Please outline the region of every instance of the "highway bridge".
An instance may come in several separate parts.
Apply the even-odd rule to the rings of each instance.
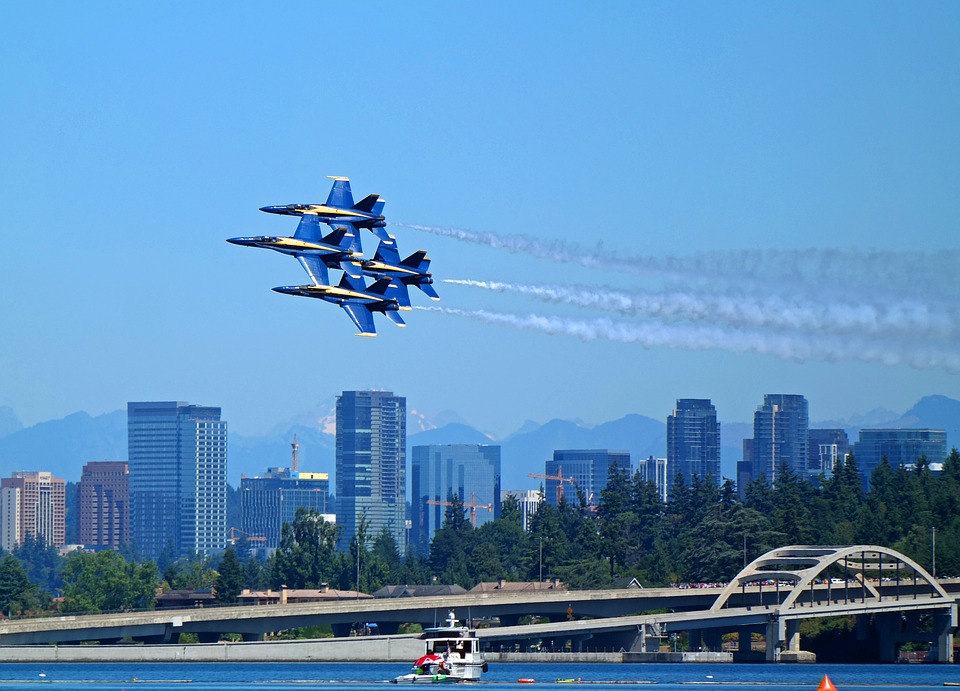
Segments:
[[[382,634],[395,633],[402,622],[434,626],[453,608],[461,619],[499,620],[500,626],[478,630],[486,650],[528,649],[542,645],[563,646],[573,651],[599,648],[654,652],[673,634],[686,632],[694,649],[719,650],[721,634],[736,631],[742,641],[759,631],[768,642],[764,658],[770,661],[802,658],[798,622],[815,617],[856,616],[861,636],[873,625],[880,633],[880,659],[893,660],[897,644],[911,639],[932,642],[934,658],[942,662],[953,661],[952,635],[957,625],[957,597],[905,555],[883,547],[859,545],[842,547],[794,546],[772,550],[747,566],[724,588],[681,589],[675,588],[584,591],[537,590],[424,598],[375,599],[34,618],[0,622],[0,646],[97,641],[106,643],[129,639],[153,643],[176,642],[181,633],[196,634],[201,641],[215,641],[226,633],[239,634],[246,640],[263,640],[267,633],[293,628],[329,624],[337,636],[347,636],[356,623],[376,622]],[[521,617],[549,618],[549,623],[518,625]]]

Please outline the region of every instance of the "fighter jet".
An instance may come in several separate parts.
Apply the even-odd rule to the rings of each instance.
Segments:
[[[283,237],[265,236],[229,238],[227,241],[233,244],[271,249],[296,258],[315,284],[322,285],[330,285],[328,268],[342,269],[354,278],[361,278],[362,274],[359,259],[362,254],[357,247],[357,231],[347,226],[340,227],[323,236],[321,231],[320,220],[315,215],[303,215],[293,237]]]
[[[396,292],[396,296],[401,310],[412,310],[409,294],[408,285],[415,285],[434,301],[440,299],[432,285],[433,281],[432,276],[429,272],[430,259],[426,257],[426,251],[419,250],[401,261],[395,239],[391,237],[390,242],[381,241],[374,258],[361,260],[362,274],[379,280],[386,278],[392,279]]]
[[[354,203],[349,178],[338,176],[327,176],[335,181],[325,204],[290,204],[263,207],[259,210],[269,213],[288,215],[312,215],[333,228],[347,227],[352,229],[367,228],[382,240],[389,240],[389,235],[385,229],[386,222],[382,212],[385,202],[376,194],[369,195],[359,202]],[[356,235],[359,243],[359,234]]]
[[[346,312],[359,330],[357,335],[375,337],[376,333],[373,316],[373,312],[380,312],[399,326],[404,327],[405,323],[397,311],[399,307],[397,298],[385,296],[391,289],[392,282],[388,279],[379,280],[367,288],[362,278],[353,279],[345,273],[337,286],[321,285],[285,286],[272,288],[274,291],[286,294],[317,298],[340,305]]]

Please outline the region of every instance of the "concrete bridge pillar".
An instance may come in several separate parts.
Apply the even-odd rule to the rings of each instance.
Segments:
[[[897,643],[901,640],[901,617],[898,612],[877,614],[874,618],[874,622],[879,634],[879,657],[881,662],[888,663],[894,662],[896,658]]]
[[[776,662],[778,659],[778,652],[785,635],[783,622],[779,617],[767,623],[765,632],[766,644],[766,651],[765,658],[767,662]]]
[[[703,651],[718,652],[722,652],[722,632],[720,629],[713,628],[703,630],[701,634],[701,646]]]
[[[955,604],[950,613],[939,613],[934,616],[933,621],[933,631],[935,638],[935,644],[930,651],[936,662],[941,663],[951,663],[954,661],[953,648],[953,632],[957,624],[957,618],[956,607]]]
[[[344,638],[349,637],[351,629],[351,624],[332,624],[331,628],[335,638]]]
[[[786,621],[785,649],[794,652],[800,651],[800,630],[799,632],[800,621],[796,619],[791,619]]]

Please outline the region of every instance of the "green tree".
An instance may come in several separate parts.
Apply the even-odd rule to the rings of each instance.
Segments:
[[[10,554],[5,554],[0,559],[0,613],[11,615],[27,610],[33,610],[39,608],[41,601],[40,592],[38,586],[29,580],[26,570],[17,558]]]
[[[241,565],[233,548],[228,546],[221,558],[216,581],[216,598],[219,603],[235,603],[243,587],[243,574]]]
[[[315,510],[301,507],[296,511],[293,525],[284,524],[281,531],[281,543],[270,564],[270,578],[272,587],[279,588],[284,585],[290,588],[319,588],[321,584],[339,582],[343,561],[337,558],[336,548],[337,528],[324,520],[321,514]]]
[[[64,610],[68,612],[98,612],[150,608],[154,606],[156,589],[159,583],[157,568],[153,562],[134,563],[126,562],[119,553],[112,551],[104,551],[97,553],[74,553],[68,558],[63,572],[64,586]]]

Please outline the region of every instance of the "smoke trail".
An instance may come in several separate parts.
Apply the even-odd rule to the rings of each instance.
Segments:
[[[889,305],[789,300],[776,296],[758,298],[737,294],[700,294],[690,291],[658,292],[626,292],[606,287],[574,286],[548,286],[506,282],[446,279],[445,283],[527,295],[545,302],[561,303],[630,315],[724,324],[730,326],[818,331],[828,333],[848,333],[877,336],[887,334],[908,334],[915,340],[934,338],[956,339],[960,331],[960,315],[954,309],[935,313],[926,305],[912,301],[902,301]]]
[[[875,343],[864,339],[802,336],[776,335],[753,331],[734,331],[718,327],[672,326],[654,322],[639,324],[618,323],[607,319],[579,320],[533,314],[527,315],[443,307],[416,307],[415,309],[471,318],[484,323],[501,325],[549,334],[574,336],[584,340],[608,340],[626,343],[636,343],[646,348],[669,347],[696,350],[718,349],[736,353],[753,353],[776,356],[784,360],[800,362],[811,359],[822,359],[831,362],[849,360],[889,365],[908,364],[917,369],[942,368],[952,373],[960,372],[960,353],[950,348],[944,349],[914,344]]]
[[[925,295],[935,299],[954,300],[960,297],[960,283],[956,279],[960,262],[960,251],[946,250],[931,252],[858,251],[833,249],[720,251],[702,252],[682,257],[625,256],[606,250],[600,242],[593,248],[560,240],[547,240],[523,234],[502,235],[461,229],[399,223],[395,225],[498,249],[581,266],[636,273],[655,273],[690,281],[708,277],[733,283],[748,281],[791,289],[802,285],[822,291],[835,290],[848,286],[875,294],[880,291]]]

